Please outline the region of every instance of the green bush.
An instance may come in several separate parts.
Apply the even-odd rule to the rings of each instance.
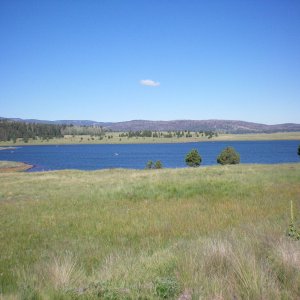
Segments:
[[[228,164],[239,164],[240,162],[240,157],[239,153],[237,153],[233,147],[226,147],[220,154],[217,158],[217,161],[218,163],[223,165]]]
[[[185,160],[186,164],[191,167],[196,167],[200,166],[201,162],[202,162],[202,158],[201,157],[196,149],[193,149],[186,155]]]
[[[159,278],[155,283],[155,287],[156,295],[161,299],[168,299],[172,298],[176,295],[177,295],[180,289],[179,290],[179,286],[175,278],[170,278],[166,277],[168,278]]]
[[[159,160],[155,162],[154,167],[156,169],[161,169],[163,166],[160,160]]]
[[[155,163],[151,160],[149,160],[146,165],[145,169],[159,169],[163,168],[163,166],[160,160],[156,161]]]
[[[152,169],[154,165],[153,161],[151,160],[149,160],[146,165],[145,169]]]

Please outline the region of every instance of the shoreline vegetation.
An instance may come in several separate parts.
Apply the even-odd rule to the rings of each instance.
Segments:
[[[294,203],[293,219],[295,226],[299,230],[300,208],[300,163],[274,165],[222,165],[194,168],[149,170],[128,170],[122,169],[91,171],[70,170],[32,173],[0,173],[0,226],[1,230],[0,257],[0,299],[208,299],[300,299],[300,243],[287,236],[290,220],[290,200]]]
[[[14,141],[0,141],[0,150],[5,150],[9,147],[29,145],[45,145],[90,144],[138,144],[142,143],[146,144],[165,143],[180,143],[203,142],[228,141],[249,141],[282,140],[300,140],[300,132],[288,132],[249,134],[218,134],[208,135],[200,134],[197,132],[187,132],[180,136],[176,136],[176,133],[162,132],[161,136],[151,137],[142,137],[134,136],[132,137],[124,136],[128,133],[120,132],[104,132],[101,136],[85,135],[64,135],[63,137],[46,139],[44,138],[26,139],[26,140],[19,138]]]

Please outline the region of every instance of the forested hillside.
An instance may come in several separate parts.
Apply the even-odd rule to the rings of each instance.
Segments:
[[[100,122],[88,120],[61,120],[51,121],[32,119],[27,119],[11,118],[6,120],[14,121],[15,122],[36,123],[63,125],[73,125],[80,128],[85,127],[93,128],[98,127],[103,128],[108,131],[118,132],[141,131],[174,131],[212,131],[222,133],[242,134],[249,133],[264,133],[287,132],[295,132],[300,131],[300,124],[291,123],[270,125],[234,120],[181,120],[161,121],[137,120],[118,122]],[[5,118],[0,118],[0,120]]]
[[[63,137],[62,132],[67,126],[63,125],[37,124],[33,123],[15,122],[2,120],[0,122],[0,141],[9,141],[11,140],[16,141],[17,138],[23,138],[25,142],[30,138],[34,139],[38,137],[45,139],[50,139],[56,137]]]
[[[5,120],[0,120],[0,141],[12,141],[16,142],[17,138],[22,138],[26,143],[30,139],[36,139],[38,138],[48,140],[54,138],[61,138],[65,135],[80,135],[101,136],[105,134],[103,128],[98,126],[78,126],[62,124],[55,124],[33,123]]]

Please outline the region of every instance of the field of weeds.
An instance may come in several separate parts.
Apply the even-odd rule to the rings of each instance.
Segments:
[[[131,170],[110,170],[87,172],[70,170],[66,171],[35,173],[0,173],[0,299],[253,299],[300,299],[300,242],[287,237],[286,232],[290,222],[290,203],[293,199],[296,224],[300,230],[300,207],[300,164],[278,165],[247,165],[135,171]]]

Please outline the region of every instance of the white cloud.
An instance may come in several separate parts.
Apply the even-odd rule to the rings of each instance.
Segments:
[[[160,83],[149,79],[144,79],[146,80],[140,80],[140,84],[145,86],[149,86],[153,87],[160,86]]]

